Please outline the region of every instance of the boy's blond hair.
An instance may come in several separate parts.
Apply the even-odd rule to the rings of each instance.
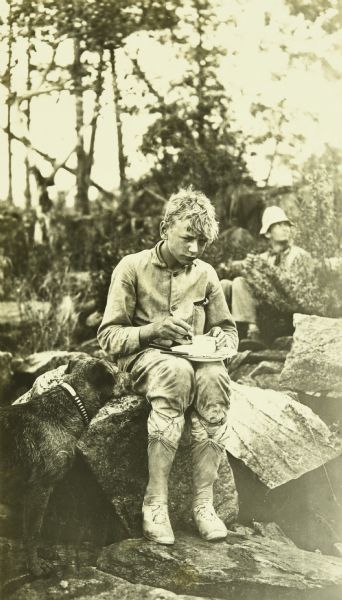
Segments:
[[[211,243],[218,237],[219,228],[215,213],[215,209],[208,198],[202,192],[194,190],[191,186],[180,190],[171,196],[166,205],[163,220],[167,228],[174,224],[178,220],[184,220],[188,219],[190,226],[195,233],[202,235]]]

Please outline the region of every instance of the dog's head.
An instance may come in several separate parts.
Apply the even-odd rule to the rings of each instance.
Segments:
[[[111,399],[114,393],[114,387],[116,383],[118,369],[105,360],[91,357],[77,357],[70,359],[65,372],[65,378],[70,384],[75,386],[81,398],[89,397],[90,390],[94,390],[98,399],[102,405]],[[82,394],[82,389],[84,390]]]

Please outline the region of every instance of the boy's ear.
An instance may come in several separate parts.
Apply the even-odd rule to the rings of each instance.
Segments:
[[[167,239],[167,229],[164,219],[160,224],[160,235],[161,239]]]

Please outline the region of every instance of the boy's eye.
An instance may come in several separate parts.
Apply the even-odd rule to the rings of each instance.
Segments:
[[[205,239],[197,239],[198,244],[201,245],[205,245],[207,242],[207,240]],[[185,237],[184,240],[188,242],[191,242],[196,240],[196,238],[192,237]]]

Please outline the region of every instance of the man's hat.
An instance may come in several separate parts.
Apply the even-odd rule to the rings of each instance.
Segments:
[[[266,208],[263,214],[262,219],[262,226],[260,231],[260,235],[265,235],[268,231],[271,226],[277,223],[283,222],[287,222],[291,225],[293,225],[289,218],[286,215],[282,208],[275,206],[271,206]]]

